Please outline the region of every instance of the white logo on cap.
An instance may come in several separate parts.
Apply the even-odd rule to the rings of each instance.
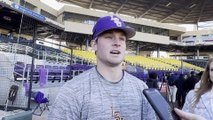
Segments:
[[[115,23],[117,27],[121,27],[122,25],[122,24],[119,18],[112,16],[111,15],[111,20]]]

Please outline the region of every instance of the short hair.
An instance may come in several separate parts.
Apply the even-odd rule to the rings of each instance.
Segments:
[[[157,74],[154,72],[149,72],[149,78],[153,79],[157,79]]]
[[[199,77],[201,77],[203,73],[203,71],[200,71],[198,74]]]
[[[190,75],[191,73],[191,75],[195,75],[195,71],[191,71]]]

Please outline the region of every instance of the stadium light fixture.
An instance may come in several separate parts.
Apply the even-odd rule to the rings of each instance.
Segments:
[[[12,20],[11,17],[7,16],[3,16],[3,19],[7,21],[11,21]]]
[[[171,5],[171,2],[167,3],[169,4],[166,4],[167,7]]]
[[[196,4],[192,4],[189,8],[192,8],[196,6]]]

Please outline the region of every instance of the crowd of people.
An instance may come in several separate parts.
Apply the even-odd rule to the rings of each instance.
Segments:
[[[149,78],[147,79],[146,83],[149,88],[155,88],[160,90],[162,88],[159,85],[160,82],[163,83],[167,82],[167,91],[168,101],[174,103],[177,101],[180,108],[182,108],[185,101],[186,94],[190,91],[197,87],[195,86],[199,81],[203,72],[196,73],[195,71],[191,71],[190,74],[184,73],[186,74],[179,74],[177,78],[176,76],[175,78],[174,73],[170,72],[164,74],[160,81],[159,80],[161,78],[158,78],[157,73],[153,72],[147,73],[149,74]]]
[[[179,111],[177,108],[176,111],[178,113],[183,113],[184,110],[185,111],[189,113],[184,113],[190,116],[190,113],[196,114],[197,117],[202,120],[202,119],[211,120],[213,119],[213,87],[212,89],[213,83],[213,58],[210,58],[208,63],[204,72],[202,71],[198,73],[194,72],[196,71],[191,71],[190,74],[180,74],[178,78],[176,80],[175,78],[171,72],[164,75],[161,81],[167,83],[167,91],[168,101],[173,103],[174,105],[177,101],[179,109],[181,107],[183,111]],[[156,73],[150,72],[149,74],[149,78],[146,82],[149,88],[153,88],[160,89],[159,86],[160,85],[156,86],[156,85],[158,81],[157,77],[158,78]],[[153,74],[155,74],[155,79],[152,78]]]

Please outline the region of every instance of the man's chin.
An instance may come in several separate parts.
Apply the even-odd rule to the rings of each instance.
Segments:
[[[122,61],[118,61],[120,62],[109,62],[109,66],[113,67],[117,67],[121,65]]]

